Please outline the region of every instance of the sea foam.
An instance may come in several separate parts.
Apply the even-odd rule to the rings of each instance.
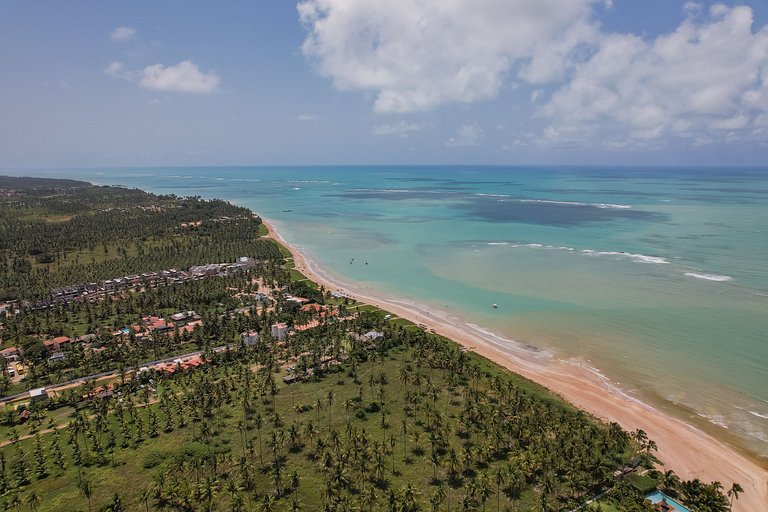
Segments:
[[[729,276],[724,275],[710,274],[703,274],[692,272],[688,272],[684,275],[691,277],[704,280],[719,282],[731,281],[733,278]]]
[[[669,262],[666,258],[641,254],[616,251],[597,251],[586,249],[581,253],[591,256],[611,256],[624,257],[630,259],[635,262],[651,264],[669,264]]]
[[[561,201],[552,200],[532,199],[521,199],[520,202],[529,203],[551,204],[575,206],[587,206],[606,209],[631,209],[632,205],[604,203],[589,203],[583,202]]]

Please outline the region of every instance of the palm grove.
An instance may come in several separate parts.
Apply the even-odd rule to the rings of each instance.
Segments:
[[[610,502],[626,510],[650,510],[636,487],[612,477],[614,470],[634,459],[651,468],[655,445],[640,431],[629,435],[616,424],[606,425],[563,402],[537,386],[403,320],[385,321],[383,312],[351,301],[334,299],[291,270],[278,246],[262,238],[259,218],[226,202],[152,195],[133,190],[66,183],[12,183],[0,214],[3,244],[0,290],[19,312],[2,318],[2,342],[26,347],[30,377],[6,387],[18,389],[119,368],[111,382],[89,382],[44,401],[26,405],[26,415],[8,404],[1,416],[0,491],[5,508],[20,510],[394,510],[564,510],[610,487]],[[113,294],[108,300],[61,303],[37,310],[29,306],[45,299],[51,287],[133,273],[233,259],[246,254],[260,262],[251,270],[225,277]],[[190,332],[115,340],[113,331],[144,316],[189,309],[199,312],[202,324]],[[662,488],[688,502],[694,510],[728,510],[729,501],[717,483],[681,482],[672,474],[652,471]],[[193,349],[203,352],[204,365],[174,372],[135,371],[143,362]],[[39,340],[49,335],[96,334],[88,345],[75,347],[63,363],[51,364]],[[271,327],[281,321],[292,327],[311,325],[281,340],[273,339]],[[306,309],[285,298],[290,293],[324,305]],[[243,343],[242,332],[258,332],[257,343]],[[258,289],[272,291],[267,299],[253,299]]]

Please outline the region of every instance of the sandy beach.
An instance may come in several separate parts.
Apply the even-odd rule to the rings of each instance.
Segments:
[[[733,510],[739,512],[768,512],[768,470],[703,431],[665,414],[625,394],[593,371],[514,347],[513,343],[418,304],[410,304],[367,288],[341,282],[329,275],[313,261],[311,257],[285,241],[270,222],[264,221],[272,236],[291,251],[297,269],[310,279],[332,290],[342,290],[357,300],[382,307],[394,314],[421,324],[512,371],[548,388],[576,406],[606,421],[615,421],[628,431],[643,429],[658,445],[658,458],[663,461],[665,469],[671,469],[683,479],[698,478],[706,482],[718,480],[726,490],[736,481],[744,488],[744,492],[734,504]]]

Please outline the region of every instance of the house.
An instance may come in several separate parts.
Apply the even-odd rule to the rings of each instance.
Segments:
[[[165,332],[169,331],[172,327],[165,319],[154,316],[149,316],[142,319],[144,324],[149,332]]]
[[[171,319],[175,322],[186,320],[190,318],[192,318],[197,317],[197,313],[194,311],[189,311],[181,312],[171,315]]]
[[[278,340],[284,340],[288,333],[289,329],[286,323],[278,323],[271,326],[271,333],[274,338]]]
[[[47,359],[51,362],[59,362],[64,360],[66,355],[62,352],[55,352]]]
[[[14,346],[15,347],[9,347],[0,351],[0,357],[4,358],[8,361],[15,361],[20,358],[20,354],[18,349]]]
[[[105,387],[101,386],[95,388],[81,397],[86,401],[91,401],[99,399],[104,399],[112,397],[114,394],[114,385],[111,384]]]
[[[80,343],[92,343],[97,341],[98,339],[97,335],[93,333],[89,333],[78,337],[75,341],[79,342]]]
[[[36,388],[38,389],[33,389],[29,391],[30,400],[34,403],[44,400],[48,398],[47,392],[45,388]]]
[[[253,346],[258,342],[259,338],[259,333],[255,331],[250,331],[242,334],[241,338],[244,345],[247,346]]]
[[[181,335],[185,333],[193,333],[198,326],[202,327],[203,324],[201,320],[197,320],[192,322],[191,322],[178,328],[178,334]]]
[[[45,340],[43,343],[50,352],[58,352],[62,351],[62,347],[69,345],[73,342],[69,337],[65,336],[60,336],[49,340]]]
[[[291,374],[289,375],[284,375],[282,379],[284,383],[289,385],[298,382],[302,380],[300,376],[295,374]]]
[[[370,331],[362,335],[357,336],[358,341],[364,342],[367,341],[371,341],[382,338],[385,336],[383,334],[377,331]]]

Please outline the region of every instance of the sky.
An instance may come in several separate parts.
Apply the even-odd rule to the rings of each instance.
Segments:
[[[668,0],[367,0],[98,1],[36,2],[0,0],[0,169],[157,166],[421,164],[765,166],[768,161],[768,1],[718,3]]]

